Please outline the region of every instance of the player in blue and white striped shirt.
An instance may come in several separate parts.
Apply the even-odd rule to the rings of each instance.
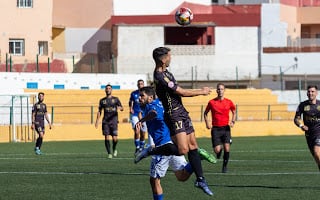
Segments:
[[[161,102],[155,96],[155,92],[152,87],[143,87],[140,91],[140,102],[144,105],[143,114],[144,117],[136,124],[136,131],[139,132],[143,122],[145,121],[147,125],[150,140],[152,141],[149,145],[156,147],[164,146],[169,145],[174,145],[171,140],[170,131],[164,121],[164,110]],[[164,177],[169,166],[171,167],[179,181],[185,181],[189,178],[193,171],[190,164],[188,163],[183,155],[180,156],[172,155],[167,156],[163,155],[153,155],[152,158],[150,168],[150,183],[152,188],[154,200],[163,200],[163,191],[161,186],[160,179]]]

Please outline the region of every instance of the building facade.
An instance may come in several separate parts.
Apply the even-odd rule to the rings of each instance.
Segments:
[[[127,0],[65,0],[19,0],[15,1],[3,0],[0,4],[2,11],[0,15],[3,20],[0,44],[0,71],[34,72],[117,73],[145,73],[151,82],[154,65],[151,54],[153,49],[159,46],[167,46],[172,49],[173,59],[170,68],[180,82],[191,88],[199,87],[205,84],[213,84],[219,81],[227,82],[228,87],[286,89],[296,89],[311,83],[317,83],[320,77],[318,63],[320,48],[320,0],[182,0],[164,0],[160,1],[142,0],[137,1]],[[182,6],[190,7],[194,14],[193,24],[183,27],[175,23],[174,14],[177,8]]]

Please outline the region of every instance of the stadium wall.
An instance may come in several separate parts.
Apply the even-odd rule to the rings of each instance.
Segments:
[[[146,75],[137,73],[138,74],[96,74],[92,73],[88,74],[83,73],[79,74],[67,73],[30,73],[0,72],[0,94],[11,94],[22,93],[23,88],[32,89],[100,89],[104,89],[104,86],[109,83],[109,84],[113,85],[114,89],[137,89],[136,83],[138,79],[142,79],[146,82]]]
[[[235,137],[266,136],[294,135],[303,135],[302,131],[294,125],[293,120],[291,121],[237,121],[235,126],[232,130],[232,136]],[[45,141],[68,141],[91,140],[104,140],[101,132],[101,123],[97,129],[93,125],[75,124],[64,124],[62,125],[58,124],[54,124],[52,129],[50,130],[46,127]],[[23,133],[20,134],[22,128],[18,128],[17,133],[17,142],[31,142],[35,136],[30,127],[23,127]],[[119,139],[129,139],[133,138],[133,132],[130,123],[119,123]],[[193,124],[195,128],[197,137],[210,138],[210,130],[206,129],[204,122],[195,122]],[[11,142],[11,137],[12,131],[9,126],[0,126],[0,142]]]

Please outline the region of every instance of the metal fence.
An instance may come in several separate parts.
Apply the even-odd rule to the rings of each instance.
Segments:
[[[3,131],[9,131],[9,138],[13,141],[35,141],[35,132],[30,129],[31,125],[31,114],[32,104],[23,104],[19,101],[12,105],[0,106],[0,125]],[[290,107],[296,107],[297,105],[276,104],[274,105],[236,105],[236,121],[252,121],[293,120],[295,112],[287,108]],[[95,122],[97,111],[96,105],[74,105],[70,106],[57,105],[53,106],[48,106],[48,112],[52,123],[56,125],[71,124],[94,124]],[[191,118],[195,122],[200,122],[204,121],[203,114],[205,107],[204,105],[197,105],[185,104]],[[129,123],[129,107],[124,106],[124,112],[119,112],[119,123]]]
[[[288,110],[289,105],[283,104],[277,104],[273,105],[236,105],[236,121],[248,121],[271,120],[293,120],[295,112]],[[91,124],[95,123],[96,116],[97,110],[96,105],[77,105],[67,106],[57,105],[55,106],[48,106],[48,112],[51,119],[52,123],[57,124]],[[13,118],[16,125],[30,125],[31,121],[31,105],[27,106],[19,106],[0,106],[0,112],[1,118],[0,125],[12,125],[12,120]],[[203,121],[203,114],[205,107],[204,105],[190,105],[186,104],[185,106],[189,112],[190,117],[194,121]],[[123,112],[119,112],[119,123],[125,123],[129,122],[129,108],[125,106]],[[291,105],[289,106],[293,107],[296,105]]]

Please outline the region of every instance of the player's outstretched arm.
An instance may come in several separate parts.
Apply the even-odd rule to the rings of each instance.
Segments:
[[[208,87],[204,87],[201,89],[185,89],[179,86],[178,86],[175,92],[179,95],[183,97],[190,97],[203,95],[205,96],[210,94],[211,93],[211,89]]]

